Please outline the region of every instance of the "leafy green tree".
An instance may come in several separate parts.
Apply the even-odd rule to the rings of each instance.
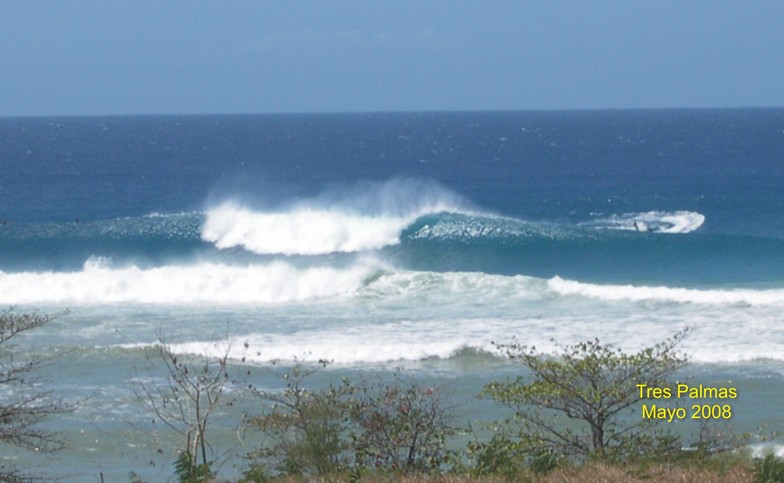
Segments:
[[[535,347],[522,345],[516,342],[496,345],[511,359],[520,363],[529,373],[511,381],[489,383],[483,390],[484,395],[514,410],[514,415],[502,425],[495,441],[509,441],[522,457],[550,452],[567,457],[625,457],[673,444],[673,440],[656,431],[655,421],[641,418],[639,412],[634,414],[640,400],[639,384],[646,384],[650,387],[667,387],[672,376],[687,363],[687,358],[677,351],[677,347],[689,331],[684,330],[671,338],[633,354],[628,354],[594,340],[563,347],[557,357],[545,357],[538,353]],[[495,453],[506,454],[498,448],[492,447]],[[481,453],[481,446],[474,449]]]
[[[372,380],[353,384],[346,378],[319,388],[307,388],[305,381],[328,364],[323,360],[319,366],[306,367],[297,363],[292,367],[275,374],[286,383],[280,390],[260,389],[250,384],[249,391],[263,402],[261,413],[246,417],[248,426],[263,433],[269,443],[248,456],[256,462],[246,475],[248,480],[259,479],[270,469],[274,472],[294,476],[323,476],[351,470],[357,475],[361,469],[401,472],[416,471],[436,472],[451,459],[453,453],[445,447],[445,439],[455,431],[450,425],[450,417],[443,404],[443,394],[438,388],[426,387],[404,381],[399,374],[392,380]]]
[[[284,382],[284,387],[280,390],[261,389],[251,384],[247,389],[263,402],[262,413],[246,417],[247,426],[262,432],[271,442],[248,456],[264,463],[254,465],[253,471],[262,471],[264,466],[270,466],[276,472],[294,476],[325,475],[343,470],[348,466],[350,443],[349,431],[351,426],[349,398],[355,390],[345,378],[339,385],[332,385],[319,389],[305,388],[305,380],[327,365],[323,360],[318,366],[307,367],[298,363],[282,372],[274,374]]]

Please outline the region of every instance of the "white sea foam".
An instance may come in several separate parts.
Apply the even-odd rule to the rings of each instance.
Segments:
[[[473,349],[501,355],[492,342],[509,343],[515,335],[520,344],[536,347],[537,351],[547,354],[557,354],[562,346],[596,338],[628,352],[635,352],[663,340],[688,326],[693,330],[680,347],[692,361],[713,363],[750,361],[762,358],[781,360],[784,335],[773,327],[778,315],[768,311],[757,311],[751,315],[738,308],[729,312],[718,309],[698,313],[687,310],[664,310],[644,315],[633,312],[594,311],[586,313],[572,313],[556,310],[549,314],[523,312],[519,317],[497,312],[483,318],[477,311],[462,317],[413,318],[395,319],[375,323],[363,320],[320,326],[305,326],[293,331],[268,330],[266,326],[254,328],[249,333],[235,334],[229,357],[259,363],[297,359],[303,361],[329,360],[335,363],[358,365],[454,357],[465,349]],[[193,337],[172,345],[172,350],[177,353],[221,355],[226,345],[205,339],[198,333]]]
[[[579,296],[608,301],[647,301],[719,305],[736,304],[759,306],[784,305],[784,289],[753,290],[749,289],[710,289],[706,290],[668,287],[661,286],[605,285],[586,283],[570,280],[566,280],[556,276],[547,281],[549,288],[560,295],[567,296]]]
[[[153,334],[159,321],[166,320],[166,328],[176,329],[180,343],[173,348],[180,353],[217,354],[209,335],[223,333],[227,310],[232,314],[233,358],[263,363],[297,357],[302,360],[328,359],[341,364],[365,364],[453,357],[465,348],[494,351],[491,341],[507,342],[513,336],[547,354],[558,351],[554,341],[565,345],[597,337],[626,351],[636,351],[664,339],[688,326],[694,330],[684,343],[684,351],[698,362],[746,361],[761,358],[781,359],[784,352],[784,333],[778,324],[784,300],[783,290],[706,290],[593,284],[554,278],[549,280],[522,276],[506,276],[467,272],[418,272],[385,267],[373,260],[358,261],[344,268],[324,267],[299,268],[284,262],[244,266],[205,264],[154,268],[112,267],[107,260],[93,259],[81,271],[70,273],[0,273],[0,304],[7,305],[60,304],[74,308],[73,315],[59,323],[72,324],[79,336],[107,340],[114,327],[127,333],[133,329],[142,340]],[[168,304],[150,321],[147,309],[133,309],[136,304]],[[88,314],[98,322],[93,332],[90,323],[81,321]],[[140,326],[131,329],[129,318]]]
[[[401,270],[370,257],[362,257],[344,266],[314,265],[303,267],[284,261],[243,265],[201,262],[187,265],[172,265],[150,268],[131,266],[114,267],[111,260],[101,257],[90,257],[79,272],[42,272],[0,273],[0,304],[55,303],[97,305],[119,303],[185,305],[203,303],[233,304],[270,304],[351,297],[358,300],[397,303],[415,307],[419,304],[440,304],[458,306],[463,303],[475,306],[486,303],[496,306],[500,303],[515,303],[525,300],[538,300],[547,295],[545,280],[520,275],[507,276],[470,272],[434,272]]]
[[[376,249],[399,243],[400,231],[417,217],[416,213],[406,217],[375,217],[356,214],[306,208],[299,208],[288,212],[274,213],[257,212],[232,203],[225,203],[208,211],[207,220],[202,230],[202,238],[213,243],[220,249],[240,247],[259,254],[312,255],[339,252],[353,252]]]
[[[122,303],[155,303],[181,305],[196,303],[283,303],[343,296],[359,297],[364,300],[382,300],[412,304],[467,304],[473,307],[506,305],[528,302],[545,302],[571,296],[608,302],[655,302],[683,304],[758,306],[784,306],[784,289],[705,289],[636,285],[596,284],[554,277],[548,280],[521,275],[507,276],[474,272],[434,272],[401,270],[373,258],[360,258],[344,266],[312,265],[301,267],[285,261],[240,265],[206,262],[148,268],[133,266],[114,267],[107,259],[96,257],[88,259],[81,270],[70,272],[38,272],[0,273],[0,304],[24,304],[41,302],[89,304]]]
[[[135,266],[118,268],[110,267],[104,259],[90,259],[80,271],[63,273],[47,272],[0,273],[0,304],[60,303],[69,304],[104,304],[121,303],[182,304],[205,303],[229,304],[236,303],[275,303],[299,301],[329,297],[355,292],[377,268],[369,263],[359,263],[347,268],[315,267],[299,268],[281,261],[262,265],[234,266],[212,263],[177,266],[177,265],[143,269]]]
[[[420,216],[447,211],[458,212],[464,209],[464,203],[457,195],[435,185],[411,181],[391,181],[383,184],[373,184],[339,196],[324,196],[302,201],[284,209],[256,210],[235,201],[227,201],[207,210],[207,218],[202,230],[202,239],[215,244],[220,249],[239,247],[261,254],[310,255],[373,250],[398,243],[401,231]]]
[[[175,353],[222,356],[229,346],[229,355],[232,359],[263,363],[281,360],[285,361],[294,359],[313,362],[327,360],[340,364],[362,364],[398,361],[418,361],[430,358],[449,358],[465,348],[477,348],[493,352],[492,335],[498,333],[508,322],[498,319],[437,319],[426,321],[404,320],[375,324],[361,323],[338,327],[299,331],[292,333],[257,333],[235,336],[228,346],[224,340],[212,341],[188,341],[170,344],[170,349]]]
[[[754,458],[763,458],[770,453],[779,458],[784,458],[784,445],[772,443],[760,443],[758,444],[750,445],[749,448],[751,451],[751,456]]]
[[[362,288],[357,294],[358,298],[409,307],[414,311],[425,309],[437,311],[449,310],[456,317],[464,317],[467,312],[482,311],[483,306],[488,311],[506,310],[513,313],[520,304],[532,304],[543,302],[550,294],[545,280],[521,275],[509,276],[469,272],[391,271],[385,273]]]
[[[229,354],[232,359],[264,363],[274,361],[289,361],[295,359],[308,362],[326,360],[339,364],[371,364],[398,361],[418,361],[430,358],[449,358],[462,349],[476,345],[477,341],[464,338],[421,341],[421,337],[411,333],[409,337],[396,337],[392,339],[383,339],[384,335],[378,331],[363,330],[344,333],[321,333],[301,334],[296,337],[274,336],[250,336],[242,338],[243,344],[234,343],[231,347]],[[172,352],[180,354],[202,354],[214,357],[221,357],[224,345],[214,342],[187,342],[170,345]],[[491,341],[487,340],[487,349],[492,350]],[[245,343],[250,348],[245,350]]]
[[[210,263],[153,268],[113,267],[107,259],[90,259],[80,271],[66,273],[0,273],[0,305],[72,306],[74,315],[58,321],[72,327],[79,336],[106,340],[115,330],[136,330],[145,340],[164,319],[168,328],[177,328],[181,342],[176,351],[203,354],[216,350],[203,337],[223,331],[227,311],[232,314],[232,335],[237,339],[232,356],[262,363],[296,357],[306,360],[328,359],[345,364],[378,363],[452,357],[465,348],[493,351],[492,341],[507,341],[513,336],[547,354],[558,350],[553,341],[565,344],[596,338],[631,352],[642,349],[689,326],[695,331],[684,343],[684,349],[695,361],[710,362],[746,361],[761,358],[781,360],[784,353],[784,334],[779,323],[781,309],[784,305],[784,290],[716,290],[596,284],[567,280],[495,275],[472,272],[423,272],[395,269],[372,259],[358,260],[343,267],[315,266],[301,268],[288,261],[238,266]],[[147,309],[136,305],[163,304],[152,322]],[[81,318],[97,321],[95,327]],[[140,326],[130,329],[130,319]]]
[[[692,232],[700,228],[705,223],[705,216],[697,212],[689,211],[676,211],[672,212],[654,211],[636,213],[625,213],[594,220],[583,225],[596,228],[620,230],[679,234]]]

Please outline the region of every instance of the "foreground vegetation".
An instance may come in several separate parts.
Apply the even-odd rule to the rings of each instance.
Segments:
[[[558,357],[543,357],[533,348],[515,342],[496,346],[523,368],[517,379],[489,382],[480,395],[510,409],[508,418],[473,428],[456,425],[443,388],[424,386],[400,373],[389,379],[370,378],[352,382],[345,377],[315,388],[307,383],[327,362],[311,366],[298,364],[270,369],[281,383],[275,390],[259,388],[252,382],[236,383],[257,402],[258,412],[244,415],[245,430],[262,434],[264,443],[246,455],[248,465],[240,482],[279,481],[615,481],[784,481],[784,462],[773,456],[754,460],[744,450],[751,442],[759,442],[758,435],[733,434],[713,422],[703,423],[693,437],[673,434],[662,420],[640,417],[641,400],[639,387],[673,388],[672,377],[686,366],[687,358],[677,350],[687,331],[637,353],[628,354],[594,340],[563,347]],[[161,343],[159,349],[169,375],[169,389],[191,387],[190,392],[180,390],[192,408],[201,408],[204,423],[216,406],[225,381],[229,380],[227,356],[218,360],[177,358]],[[195,411],[191,418],[190,431],[175,468],[180,481],[217,481],[204,449],[206,427]]]
[[[38,369],[50,362],[46,357],[19,357],[12,346],[15,338],[26,332],[40,327],[50,322],[55,317],[38,314],[17,314],[9,309],[0,313],[0,443],[20,447],[36,453],[48,453],[63,448],[64,441],[57,435],[39,428],[38,424],[47,418],[67,411],[72,408],[60,400],[52,398],[50,392],[42,388],[42,383],[37,376]],[[14,467],[0,462],[0,481],[13,482],[28,481],[32,477]]]
[[[283,481],[432,481],[455,482],[480,481],[552,481],[585,483],[615,481],[733,481],[784,482],[784,461],[772,455],[754,459],[744,450],[755,438],[722,430],[715,424],[703,424],[693,437],[672,433],[659,418],[641,418],[639,384],[662,389],[672,387],[674,375],[685,368],[688,359],[677,349],[686,332],[630,355],[595,340],[562,347],[558,357],[542,357],[535,349],[513,341],[496,347],[522,367],[518,378],[487,383],[480,396],[508,409],[508,418],[472,427],[457,425],[444,388],[423,385],[401,373],[386,378],[370,377],[353,382],[344,377],[314,388],[311,377],[328,364],[272,366],[271,370],[278,382],[275,388],[262,387],[232,371],[227,348],[222,358],[175,355],[163,341],[157,346],[157,373],[136,379],[134,390],[140,402],[180,440],[173,476],[184,483],[222,481],[217,474],[228,453],[211,442],[211,425],[217,415],[232,412],[238,395],[256,402],[242,420],[245,431],[260,435],[258,446],[245,454],[246,468],[240,482]],[[12,347],[0,345],[0,388],[8,396],[0,402],[0,442],[37,451],[55,451],[62,446],[62,438],[35,428],[46,417],[70,409],[40,389],[42,383],[32,376],[43,360],[16,362]],[[0,344],[20,333],[47,323],[50,317],[0,313]],[[32,478],[12,468],[0,467],[0,481],[27,481]]]

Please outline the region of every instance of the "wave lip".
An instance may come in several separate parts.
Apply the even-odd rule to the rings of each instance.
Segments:
[[[405,217],[376,217],[321,209],[301,208],[286,212],[256,212],[229,202],[208,211],[206,221],[202,229],[202,239],[213,243],[220,249],[240,247],[258,254],[315,255],[340,252],[349,253],[376,249],[399,243],[399,234],[417,215]]]
[[[422,226],[413,226],[414,230],[409,236],[410,239],[458,240],[480,240],[514,238],[531,238],[542,237],[555,240],[566,238],[574,233],[567,228],[553,223],[541,222],[530,222],[515,218],[483,213],[450,213],[436,216],[429,216],[421,218],[418,223]]]
[[[239,247],[261,255],[320,255],[334,253],[350,253],[375,250],[400,243],[400,237],[403,230],[421,216],[445,212],[463,212],[463,201],[456,195],[442,188],[416,182],[395,181],[369,186],[363,191],[348,194],[337,200],[314,199],[306,200],[283,210],[267,211],[255,211],[236,202],[228,201],[208,210],[201,234],[202,240],[213,243],[219,249]]]
[[[784,289],[753,290],[747,289],[723,290],[706,290],[682,288],[623,285],[604,285],[585,283],[570,280],[566,280],[557,276],[547,281],[549,289],[563,296],[579,296],[606,301],[629,301],[636,302],[645,301],[718,305],[744,305],[761,306],[784,305]]]

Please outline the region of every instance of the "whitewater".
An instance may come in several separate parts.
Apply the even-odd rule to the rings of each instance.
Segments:
[[[51,323],[16,340],[15,348],[30,356],[56,356],[43,375],[56,397],[84,400],[77,411],[48,424],[72,436],[71,448],[50,463],[74,481],[94,481],[95,468],[117,481],[150,463],[144,476],[154,482],[170,476],[170,461],[150,435],[163,436],[132,392],[132,382],[145,377],[161,338],[178,354],[193,356],[231,356],[232,366],[257,375],[292,360],[333,363],[321,376],[391,374],[401,370],[452,390],[456,401],[469,401],[464,417],[496,411],[475,399],[483,383],[519,373],[494,345],[515,339],[548,355],[568,344],[597,338],[626,351],[640,350],[689,328],[681,349],[693,361],[686,376],[705,386],[735,384],[740,390],[733,424],[742,431],[779,423],[770,403],[784,398],[784,218],[783,109],[527,113],[466,113],[38,119],[0,119],[0,168],[6,174],[0,200],[0,306],[57,315]],[[227,442],[236,440],[236,420],[215,429]],[[118,454],[131,455],[126,463],[115,464]],[[7,456],[25,461],[22,452]]]
[[[266,349],[256,354],[232,353],[234,359],[262,363],[296,358],[309,361],[330,360],[338,364],[357,365],[454,358],[468,350],[494,354],[492,341],[520,335],[543,350],[555,351],[554,339],[567,344],[598,334],[625,350],[635,350],[690,326],[695,359],[704,362],[744,361],[761,357],[783,360],[777,344],[771,344],[768,331],[728,330],[753,314],[755,321],[772,320],[784,305],[784,289],[727,289],[591,283],[563,278],[469,271],[414,270],[397,265],[387,250],[425,243],[449,244],[452,257],[466,256],[459,246],[494,243],[503,248],[516,243],[591,244],[617,237],[606,229],[630,231],[629,224],[644,223],[649,228],[637,236],[678,237],[697,231],[706,219],[702,214],[688,211],[624,213],[580,223],[534,222],[466,208],[472,204],[440,186],[419,181],[392,181],[366,187],[367,192],[327,203],[321,198],[300,200],[288,208],[271,211],[254,210],[235,201],[221,202],[201,213],[167,215],[157,214],[90,225],[78,237],[83,243],[97,237],[96,248],[107,238],[164,238],[174,243],[186,239],[202,250],[190,262],[149,265],[92,255],[79,270],[0,272],[0,303],[105,310],[115,307],[212,312],[261,310],[279,315],[289,310],[300,314],[305,303],[316,311],[305,316],[306,331],[299,321],[281,322],[274,330],[267,325],[232,328],[231,337]],[[216,355],[222,335],[213,340],[180,341],[171,347],[178,353]],[[203,339],[204,326],[178,328],[179,337]],[[330,320],[338,312],[349,313],[368,309],[373,312],[337,323]],[[156,341],[108,345],[124,347],[150,347]],[[734,341],[735,350],[726,350],[727,341]]]

